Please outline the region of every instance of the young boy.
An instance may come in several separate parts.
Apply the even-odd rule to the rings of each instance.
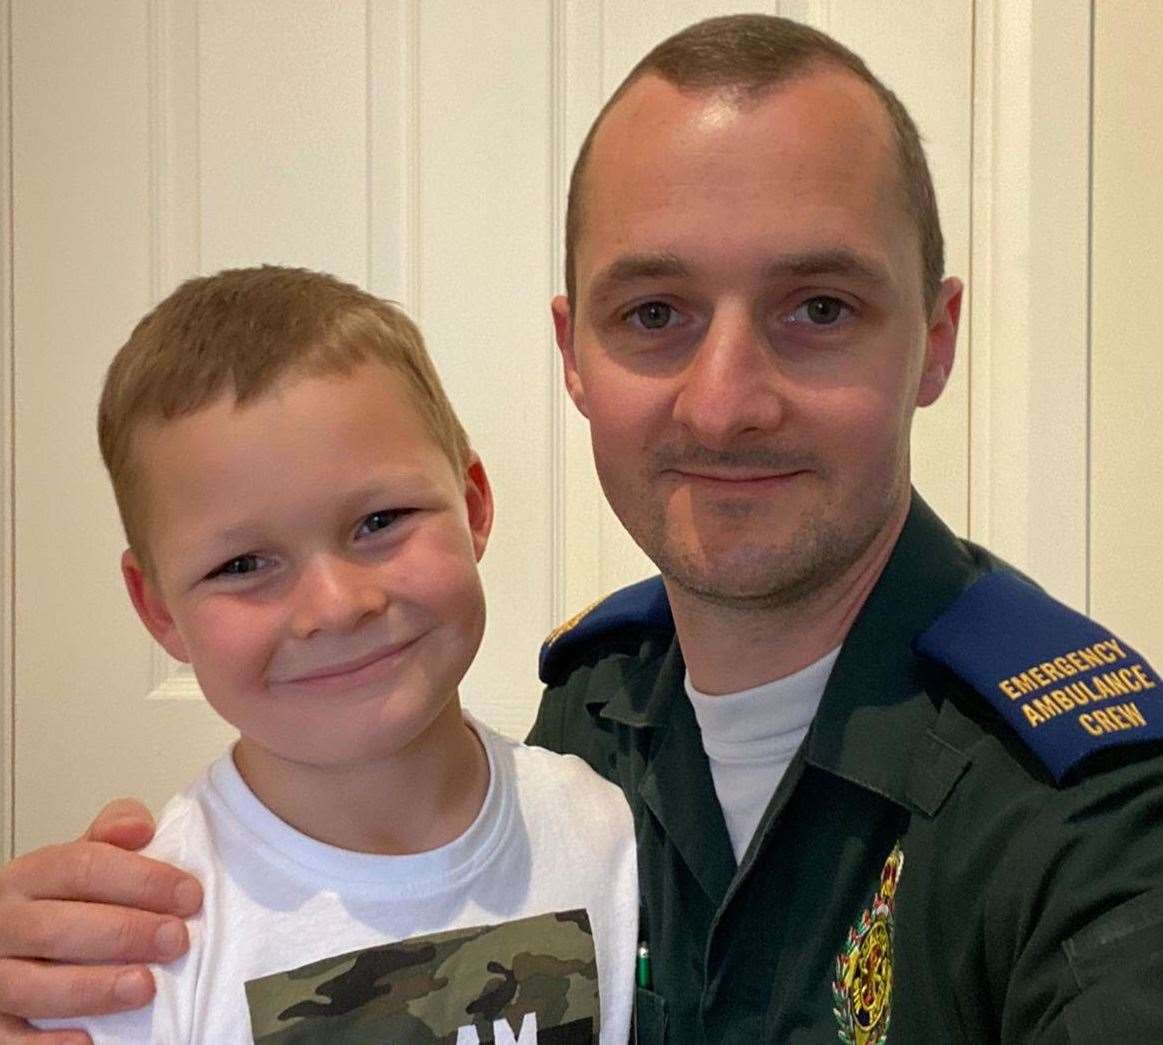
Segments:
[[[622,794],[578,761],[506,740],[463,714],[457,688],[483,637],[484,602],[477,569],[492,523],[493,505],[485,470],[451,409],[415,326],[394,307],[330,276],[265,266],[188,281],[143,320],[110,366],[100,406],[99,437],[127,534],[121,572],[142,623],[172,656],[191,663],[207,699],[242,734],[235,745],[164,809],[150,853],[197,873],[206,893],[187,957],[155,971],[159,991],[150,1008],[84,1023],[96,1042],[592,1042],[626,1042],[633,986],[637,900],[633,829]]]

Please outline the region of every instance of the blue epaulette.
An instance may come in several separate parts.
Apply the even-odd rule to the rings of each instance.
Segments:
[[[599,638],[626,628],[650,630],[673,630],[673,620],[662,578],[657,576],[618,590],[584,610],[553,630],[542,645],[539,658],[539,676],[546,685],[556,676],[557,669],[581,648]]]
[[[1160,677],[1138,652],[1097,623],[1063,605],[1032,584],[1007,571],[997,571],[977,580],[914,644],[916,651],[945,665],[992,703],[1007,723],[1059,782],[1083,757],[1107,748],[1163,739],[1163,690]]]

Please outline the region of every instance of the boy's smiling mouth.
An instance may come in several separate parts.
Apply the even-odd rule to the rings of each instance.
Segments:
[[[293,673],[269,679],[270,686],[344,687],[374,679],[384,670],[393,667],[398,657],[418,641],[418,636],[403,642],[398,642],[378,647],[357,657],[329,662],[306,669],[296,668]]]

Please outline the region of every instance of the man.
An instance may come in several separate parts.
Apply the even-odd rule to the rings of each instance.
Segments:
[[[552,306],[570,396],[590,421],[597,468],[610,503],[663,576],[614,596],[546,644],[541,669],[549,687],[531,739],[581,756],[624,788],[635,815],[643,889],[638,1041],[1140,1042],[1163,1038],[1163,759],[1158,755],[1158,678],[1126,644],[1062,608],[981,551],[955,539],[909,487],[911,412],[938,399],[952,365],[962,286],[945,278],[932,188],[912,120],[854,56],[823,35],[776,18],[742,17],[703,22],[659,46],[634,70],[599,117],[574,170],[567,235],[567,295]],[[0,879],[0,954],[140,962],[181,950],[179,915],[197,906],[189,880],[117,850],[86,842],[21,858]],[[149,989],[143,969],[132,969],[120,1000],[106,967],[74,969],[0,960],[0,1010],[59,1013],[142,1001]],[[129,848],[149,834],[138,810],[109,807],[89,835]],[[56,907],[61,896],[144,907],[164,914]],[[153,942],[153,932],[180,934],[167,951]]]

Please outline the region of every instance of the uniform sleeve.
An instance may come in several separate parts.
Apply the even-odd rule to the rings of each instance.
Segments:
[[[543,692],[535,721],[526,739],[526,743],[561,753],[565,750],[562,745],[562,698],[560,694],[555,694],[552,688],[546,688]]]
[[[1003,1022],[1002,1042],[1044,1045],[1124,1045],[1163,1041],[1163,774],[1158,756],[1077,786],[1076,793],[1057,792],[1057,803],[1029,837],[1025,858],[1010,859],[1010,868],[1024,898],[1021,903],[997,905],[1017,930],[1018,954],[1009,974]]]
[[[614,775],[613,738],[609,730],[603,726],[599,717],[595,717],[587,707],[585,701],[589,679],[586,672],[582,671],[572,676],[561,685],[547,687],[543,695],[537,717],[526,742],[531,745],[546,748],[561,754],[573,754],[583,760],[599,775],[620,785]]]
[[[1063,948],[1072,977],[1078,987],[1079,995],[1064,1008],[1062,1020],[1070,1045],[1093,1042],[1163,1042],[1163,885],[1112,909],[1065,942]]]

